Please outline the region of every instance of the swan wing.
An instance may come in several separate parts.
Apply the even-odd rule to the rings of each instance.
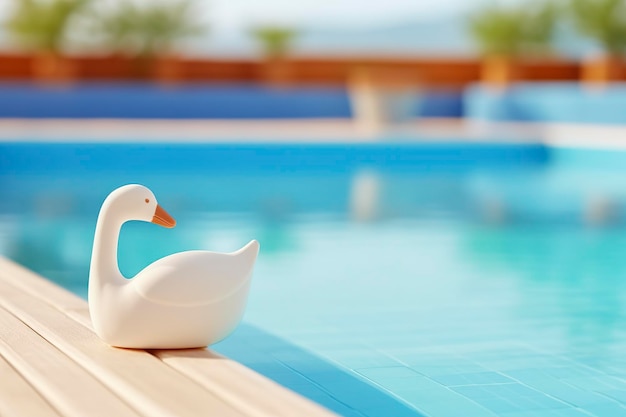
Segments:
[[[133,278],[131,283],[139,294],[150,301],[164,304],[188,306],[207,304],[225,297],[238,289],[247,282],[251,274],[258,251],[258,242],[255,251],[244,251],[250,244],[241,250],[233,253],[218,253],[206,251],[191,251],[174,254],[161,259],[148,266]]]

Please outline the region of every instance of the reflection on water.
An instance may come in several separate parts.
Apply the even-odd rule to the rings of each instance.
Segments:
[[[601,194],[597,195],[589,195],[585,200],[583,214],[583,218],[586,224],[594,226],[610,225],[612,223],[619,223],[621,214],[618,200],[615,202],[611,196]]]
[[[375,220],[379,213],[381,181],[379,174],[373,171],[369,170],[367,171],[359,171],[353,177],[350,193],[350,208],[352,220],[365,222]]]

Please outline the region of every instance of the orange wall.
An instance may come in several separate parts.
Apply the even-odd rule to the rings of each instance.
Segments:
[[[366,71],[372,78],[396,84],[415,84],[449,88],[461,88],[480,79],[481,69],[480,61],[476,59],[450,58],[420,58],[322,57],[311,57],[293,58],[286,61],[273,62],[250,59],[204,59],[158,60],[154,63],[141,62],[120,56],[101,57],[72,57],[66,59],[72,69],[71,78],[78,80],[100,81],[111,80],[155,80],[175,82],[252,82],[306,85],[343,85],[347,83],[351,74]],[[579,79],[580,66],[577,62],[553,60],[522,63],[523,80],[570,81]],[[35,60],[31,55],[3,54],[0,58],[0,80],[29,80],[38,72],[33,69]]]

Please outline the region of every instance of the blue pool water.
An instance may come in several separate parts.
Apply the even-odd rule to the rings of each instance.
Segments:
[[[389,143],[377,145],[274,145],[0,144],[0,252],[26,265],[84,297],[92,239],[98,208],[108,192],[123,183],[140,182],[150,186],[161,203],[179,222],[172,231],[141,222],[124,225],[120,241],[120,267],[127,276],[168,253],[189,249],[232,250],[257,237],[262,246],[243,325],[216,349],[341,414],[352,416],[613,416],[626,415],[626,256],[626,153],[554,149],[531,144]]]

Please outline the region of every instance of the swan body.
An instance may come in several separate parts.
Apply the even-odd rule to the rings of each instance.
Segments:
[[[104,202],[97,220],[90,270],[88,296],[90,314],[95,332],[107,343],[115,347],[150,349],[168,349],[202,347],[212,344],[224,338],[234,330],[243,315],[247,299],[253,267],[257,257],[259,245],[255,239],[234,253],[219,253],[207,251],[190,251],[173,254],[156,261],[148,266],[131,279],[125,279],[119,270],[117,260],[117,246],[120,228],[128,220],[138,220],[149,221],[167,227],[173,227],[176,223],[158,204],[152,192],[144,186],[132,184],[121,187],[111,193]]]

